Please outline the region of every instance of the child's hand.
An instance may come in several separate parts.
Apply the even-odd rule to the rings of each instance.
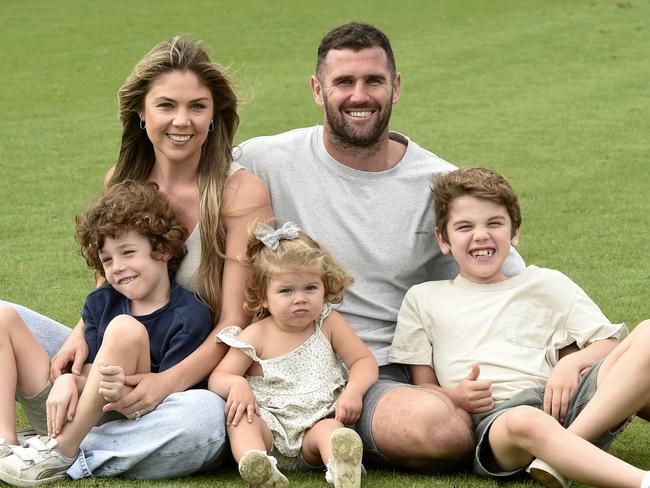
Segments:
[[[454,388],[446,390],[454,403],[459,407],[470,413],[477,413],[491,411],[494,407],[494,402],[491,390],[491,382],[486,380],[478,380],[480,373],[480,368],[479,364],[474,364],[468,376],[463,380]]]
[[[340,395],[336,402],[335,419],[339,421],[344,425],[352,425],[357,421],[361,414],[363,403],[363,396],[352,390],[346,389]]]
[[[101,365],[97,368],[100,375],[100,383],[98,393],[103,397],[106,402],[115,402],[122,398],[126,392],[125,383],[125,376],[123,368],[121,366],[113,365]]]
[[[570,355],[561,359],[552,370],[547,381],[544,394],[544,411],[548,414],[552,416],[560,422],[564,421],[570,400],[580,379],[581,375],[582,367],[574,361],[572,356]]]
[[[69,373],[58,376],[55,380],[47,399],[46,406],[48,435],[55,438],[61,431],[63,426],[66,421],[71,422],[74,417],[79,396],[78,393],[75,376]]]
[[[228,397],[225,408],[225,412],[227,425],[237,425],[245,413],[247,420],[250,424],[253,420],[253,414],[260,415],[259,408],[256,398],[248,382],[244,377],[239,377],[229,390]]]

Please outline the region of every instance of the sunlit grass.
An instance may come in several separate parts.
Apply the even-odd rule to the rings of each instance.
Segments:
[[[520,251],[528,262],[562,270],[582,286],[612,320],[633,325],[648,315],[650,262],[644,251],[650,223],[647,166],[650,144],[648,81],[650,77],[650,3],[637,1],[447,1],[406,0],[398,3],[386,1],[279,2],[189,0],[185,2],[87,2],[79,0],[3,2],[0,26],[2,85],[0,92],[0,297],[27,305],[70,325],[76,322],[83,299],[92,286],[92,278],[78,254],[73,237],[74,217],[100,189],[104,172],[115,162],[120,136],[115,93],[135,62],[156,42],[182,32],[206,41],[215,59],[229,67],[243,102],[238,140],[318,123],[323,119],[308,90],[308,76],[313,72],[317,42],[329,28],[352,19],[376,23],[391,37],[403,80],[401,101],[394,109],[391,127],[457,165],[487,165],[507,174],[521,195],[525,220]],[[488,487],[497,485],[469,474],[435,477],[371,471],[364,485],[376,487]],[[636,465],[650,470],[650,430],[639,420],[617,442],[611,451]],[[166,486],[244,486],[231,467],[217,475],[154,483]],[[322,475],[289,475],[296,486],[326,486]],[[142,483],[119,480],[93,480],[76,483],[80,486],[134,486]]]

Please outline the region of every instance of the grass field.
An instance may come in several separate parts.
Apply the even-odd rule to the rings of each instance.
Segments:
[[[77,251],[73,237],[74,217],[100,189],[103,175],[116,159],[120,136],[116,92],[136,61],[155,43],[181,32],[206,41],[214,58],[229,68],[242,99],[239,140],[317,123],[323,119],[308,90],[308,77],[314,70],[316,46],[327,29],[352,19],[375,23],[390,36],[403,79],[401,100],[394,110],[391,126],[456,165],[487,165],[507,174],[521,195],[524,223],[520,252],[529,263],[561,269],[581,285],[612,320],[634,325],[649,315],[650,261],[644,251],[650,223],[647,159],[650,152],[650,25],[650,3],[646,0],[512,0],[508,1],[466,0],[341,1],[319,2],[268,0],[157,2],[64,0],[3,2],[0,21],[2,87],[0,95],[0,297],[29,306],[65,323],[75,324],[83,299],[92,286],[91,277]],[[373,487],[490,487],[498,484],[468,475],[437,477],[371,471],[364,484]],[[637,420],[613,446],[612,452],[638,466],[650,470],[650,426]],[[232,469],[217,475],[155,484],[173,486],[244,486]],[[295,486],[326,486],[321,476],[290,475]],[[93,479],[75,484],[79,486],[138,486],[144,483]],[[532,485],[512,482],[513,487]]]

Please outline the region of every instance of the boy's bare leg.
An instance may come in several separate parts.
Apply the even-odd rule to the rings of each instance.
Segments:
[[[345,426],[340,421],[333,419],[324,419],[319,421],[306,431],[303,439],[303,443],[301,452],[306,462],[314,466],[328,463],[330,458],[330,437],[334,431]]]
[[[647,408],[650,398],[650,353],[650,321],[644,321],[639,324],[626,339],[621,342],[604,360],[598,372],[597,389],[592,398],[570,426],[568,430],[577,435],[586,439],[593,439],[604,432],[610,430],[638,411]]]
[[[47,354],[38,343],[16,311],[8,306],[0,306],[0,437],[10,444],[17,444],[15,408],[15,395],[16,389],[28,397],[35,395],[44,389],[49,379],[49,358]]]
[[[569,478],[591,486],[607,488],[639,488],[645,472],[603,451],[586,440],[564,429],[555,419],[534,407],[520,406],[507,411],[495,420],[489,431],[489,441],[494,459],[500,469],[504,471],[511,471],[527,465],[535,457],[544,461]]]
[[[272,433],[262,418],[254,414],[250,423],[246,419],[244,415],[236,426],[232,425],[227,425],[227,431],[233,457],[238,462],[245,453],[250,450],[269,451],[272,446]]]
[[[381,453],[395,463],[417,470],[431,472],[447,471],[454,468],[467,459],[474,446],[471,417],[463,410],[455,407],[449,398],[441,393],[419,388],[405,387],[397,387],[387,392],[381,399],[374,413],[372,421],[372,433],[376,444]]]
[[[126,375],[150,371],[149,337],[143,325],[131,316],[121,315],[112,320],[104,335],[103,341],[90,371],[78,403],[76,413],[73,420],[64,426],[61,434],[57,436],[58,449],[65,457],[75,457],[81,442],[103,414],[102,408],[106,402],[98,392],[101,378],[98,368],[102,364],[117,365],[122,367]]]
[[[642,409],[637,412],[637,416],[647,421],[650,421],[650,404],[646,404]]]

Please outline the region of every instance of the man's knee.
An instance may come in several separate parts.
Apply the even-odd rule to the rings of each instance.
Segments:
[[[426,392],[428,398],[426,402],[421,403],[420,417],[416,421],[425,428],[425,438],[436,457],[445,458],[460,458],[466,455],[474,446],[474,441],[471,417],[464,411],[454,406],[452,401],[440,393]]]
[[[373,418],[373,435],[380,451],[392,460],[416,469],[433,470],[443,470],[452,468],[465,459],[472,449],[474,444],[470,416],[456,408],[448,398],[440,393],[427,391],[417,388],[397,388],[387,393],[378,405]]]

